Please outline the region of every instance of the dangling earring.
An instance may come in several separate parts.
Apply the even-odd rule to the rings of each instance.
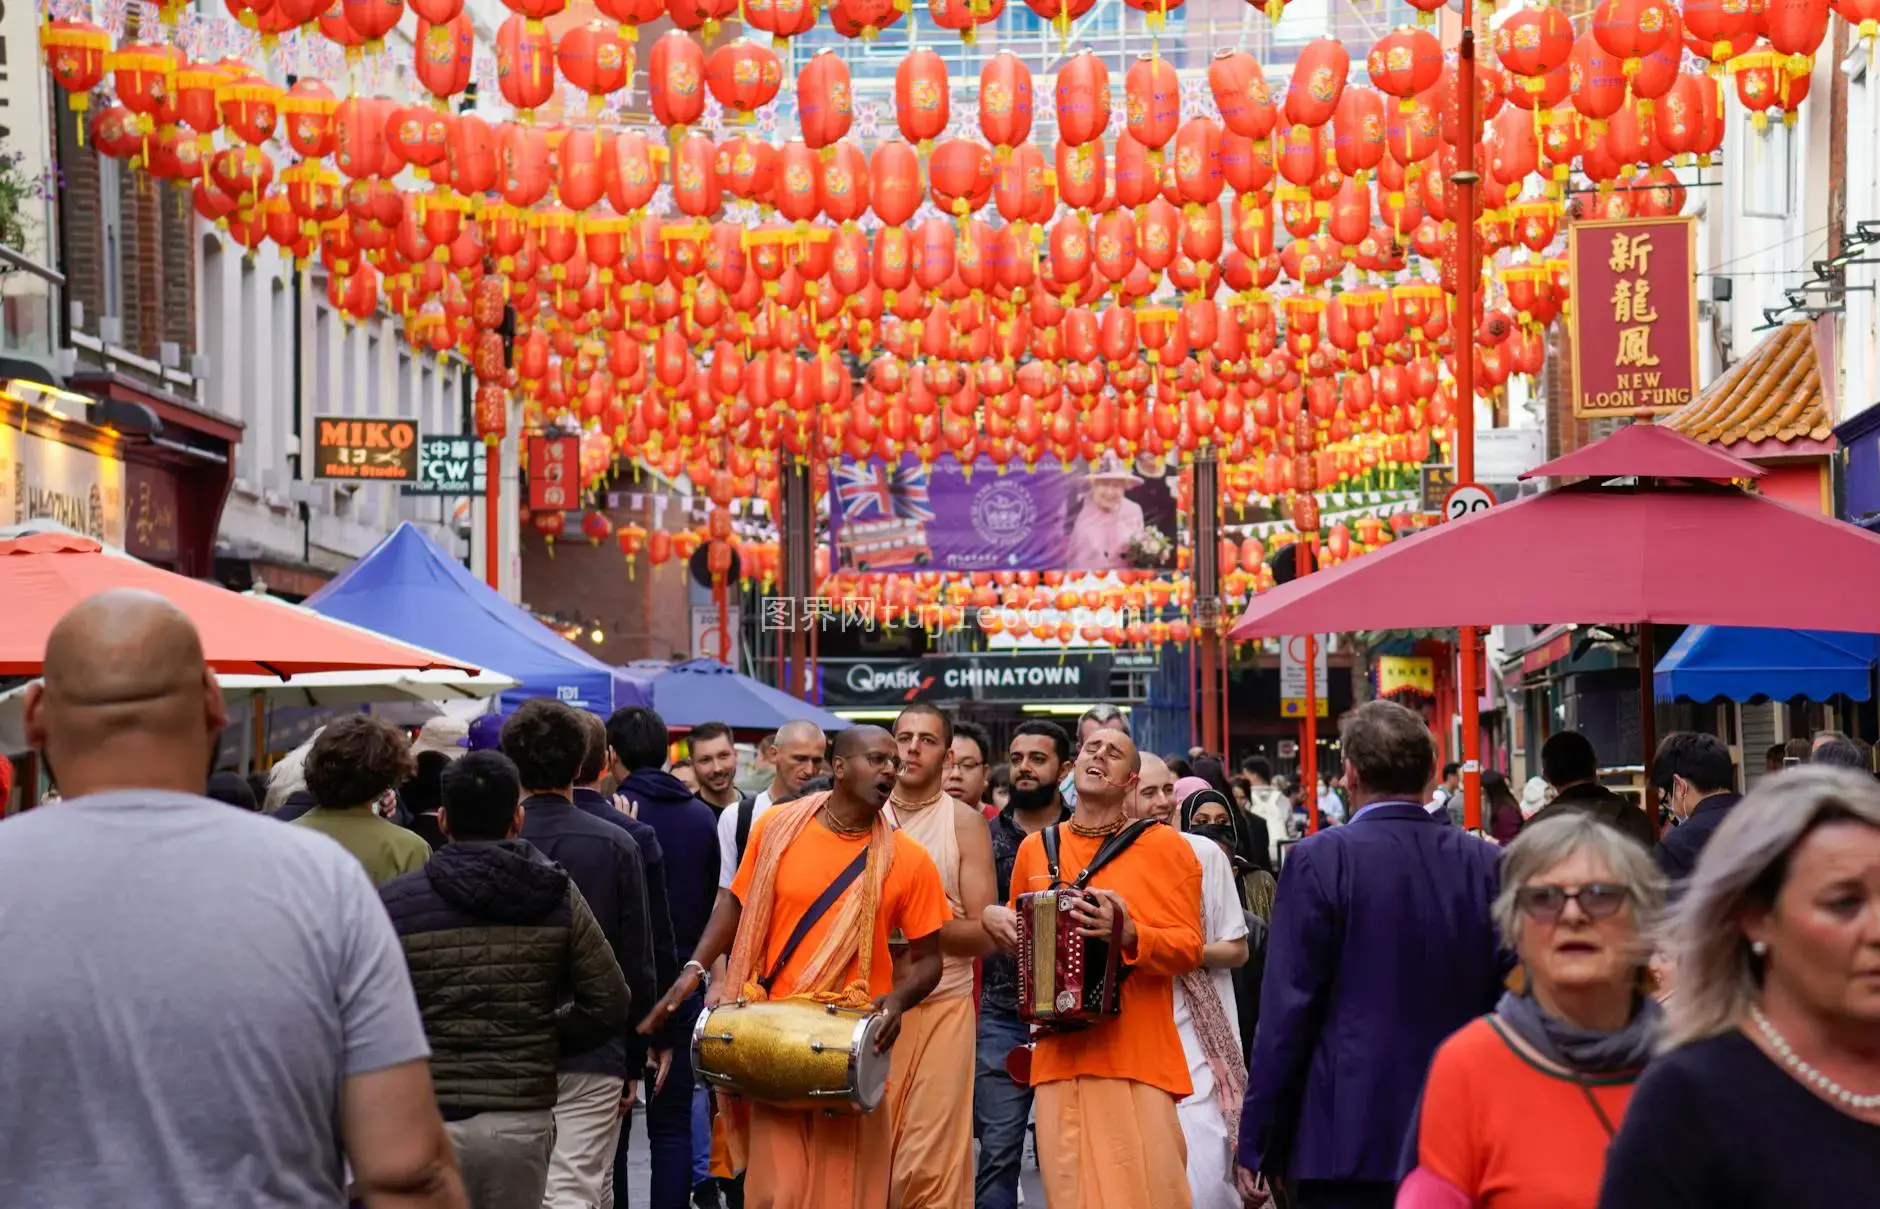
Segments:
[[[1766,958],[1768,951],[1768,946],[1766,942],[1758,940],[1751,943],[1750,948],[1753,956],[1760,960]]]

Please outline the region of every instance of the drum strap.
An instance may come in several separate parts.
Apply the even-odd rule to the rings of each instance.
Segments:
[[[1131,822],[1106,840],[1085,868],[1071,885],[1072,889],[1082,889],[1105,866],[1125,851],[1146,831],[1157,824],[1154,820],[1140,819]],[[1044,830],[1041,837],[1053,886],[1063,884],[1060,873],[1058,826],[1054,824]]]
[[[805,912],[790,935],[769,973],[758,980],[759,984],[767,992],[816,923],[828,911],[847,889],[864,872],[869,850],[865,847],[848,866],[844,868]]]

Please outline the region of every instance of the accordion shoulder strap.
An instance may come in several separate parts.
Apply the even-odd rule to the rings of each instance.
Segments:
[[[1047,862],[1048,873],[1053,887],[1060,883],[1059,872],[1060,868],[1058,824],[1053,824],[1042,830],[1041,839]]]
[[[1107,839],[1073,883],[1074,888],[1081,889],[1105,866],[1125,851],[1143,834],[1152,827],[1159,825],[1153,820],[1139,819],[1131,822]],[[1054,860],[1053,875],[1055,879],[1056,873]]]

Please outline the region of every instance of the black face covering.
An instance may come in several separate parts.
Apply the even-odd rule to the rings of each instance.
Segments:
[[[1050,781],[1034,788],[1022,788],[1016,785],[1011,788],[1008,805],[1019,811],[1028,811],[1040,809],[1050,804],[1056,797],[1058,790],[1057,781]]]

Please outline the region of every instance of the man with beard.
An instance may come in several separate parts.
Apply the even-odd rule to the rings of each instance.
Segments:
[[[729,950],[728,978],[711,986],[707,1006],[734,1000],[807,999],[882,1013],[877,1050],[886,1053],[900,1035],[904,1014],[921,1003],[940,981],[941,931],[950,915],[939,873],[918,841],[891,828],[882,812],[895,786],[899,762],[893,737],[879,727],[855,726],[838,734],[833,755],[833,789],[775,806],[758,821],[729,891],[721,896],[697,948],[675,984],[639,1027],[649,1034],[663,1026],[698,985],[709,965]],[[755,1209],[880,1209],[889,1196],[892,1115],[884,1109],[857,1116],[784,1110],[745,1100],[731,1104],[731,1160],[746,1170],[745,1203]],[[888,938],[898,931],[907,941],[906,957],[897,971]],[[807,918],[810,924],[793,950],[789,938]],[[819,915],[815,907],[832,890],[838,891]]]
[[[942,786],[950,796],[976,810],[985,811],[987,819],[996,814],[996,810],[987,811],[985,800],[991,768],[992,747],[990,738],[984,727],[972,722],[954,722],[952,728],[953,736]]]
[[[1120,991],[1120,1010],[1079,1030],[1040,1032],[1031,1055],[1030,1077],[1036,1096],[1039,1164],[1048,1204],[1056,1206],[1103,1206],[1107,1209],[1188,1209],[1192,1200],[1185,1170],[1186,1150],[1175,1104],[1194,1090],[1174,1018],[1174,980],[1201,967],[1204,951],[1201,917],[1202,869],[1193,851],[1180,835],[1167,827],[1150,826],[1094,873],[1066,915],[1089,938],[1120,936],[1120,958],[1131,970]],[[1126,805],[1137,787],[1141,763],[1132,739],[1120,729],[1095,730],[1078,751],[1073,769],[1079,798],[1070,822],[1052,828],[1058,851],[1053,872],[1042,833],[1022,842],[1012,873],[1011,904],[1036,881],[1077,882],[1105,844],[1127,826]],[[1017,920],[1001,915],[987,926],[1003,949],[1017,952]]]
[[[738,806],[744,797],[737,786],[738,756],[732,732],[725,723],[713,721],[694,727],[688,737],[692,770],[698,782],[697,795],[718,815],[728,808]]]
[[[975,1131],[980,1141],[975,1194],[976,1209],[1015,1209],[1025,1134],[1033,1099],[1031,1088],[1016,1083],[1006,1071],[1006,1056],[1029,1041],[1029,1029],[1017,1014],[1017,968],[1013,958],[997,951],[984,959],[973,1106]],[[1008,806],[989,822],[997,900],[981,916],[989,934],[1017,929],[1013,911],[1005,905],[1012,897],[1012,874],[1018,850],[1026,837],[1072,817],[1059,794],[1059,779],[1070,763],[1071,740],[1062,727],[1052,721],[1027,721],[1016,728],[1007,754],[1013,789]]]
[[[918,841],[937,865],[951,917],[941,928],[942,973],[939,984],[921,1005],[907,1012],[889,1072],[889,1106],[893,1119],[890,1205],[897,1209],[958,1209],[967,1203],[972,1179],[972,1118],[969,1102],[972,1089],[975,1021],[973,960],[993,950],[980,918],[996,890],[987,823],[975,808],[950,796],[940,787],[954,736],[947,716],[931,704],[918,703],[905,707],[893,725],[901,769],[886,813],[899,832]]]

